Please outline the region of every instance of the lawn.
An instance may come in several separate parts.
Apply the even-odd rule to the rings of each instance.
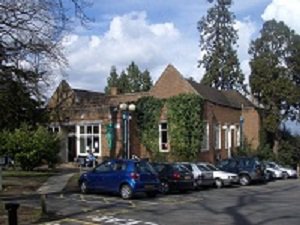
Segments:
[[[16,197],[26,197],[35,194],[37,189],[51,176],[55,174],[54,172],[43,172],[29,171],[31,172],[23,171],[16,171],[11,170],[7,171],[2,171],[3,186],[3,190],[0,194],[0,224],[7,224],[7,212],[5,208],[3,200],[6,199],[10,199]],[[41,211],[39,208],[35,208],[28,206],[23,206],[21,205],[18,210],[18,218],[19,224],[31,224],[36,221],[40,219],[41,215]]]

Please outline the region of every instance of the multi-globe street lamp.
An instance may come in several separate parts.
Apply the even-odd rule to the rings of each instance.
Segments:
[[[121,111],[122,115],[123,127],[123,158],[128,159],[130,159],[131,152],[130,151],[130,121],[132,117],[131,116],[131,112],[135,111],[136,107],[135,104],[130,103],[132,104],[121,103],[119,107]]]

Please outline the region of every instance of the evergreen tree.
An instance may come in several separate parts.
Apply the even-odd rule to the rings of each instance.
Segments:
[[[142,82],[141,77],[141,73],[137,65],[133,62],[130,62],[132,63],[128,66],[127,71],[128,80],[130,88],[129,92],[137,92],[141,91]]]
[[[126,74],[124,70],[121,73],[120,78],[119,76],[118,87],[120,93],[126,93],[130,92],[130,87],[127,74]]]
[[[108,84],[105,88],[105,93],[109,93],[110,88],[114,86],[118,88],[119,93],[131,93],[145,91],[149,91],[152,86],[152,80],[150,76],[150,74],[148,70],[141,72],[138,66],[133,62],[131,62],[131,64],[126,68],[127,74],[124,70],[119,77],[114,66],[112,68],[109,76],[107,79]]]
[[[235,89],[240,91],[245,90],[245,86],[243,84],[244,80],[244,76],[240,68],[240,66],[236,51],[233,47],[235,46],[238,38],[237,33],[233,26],[234,25],[235,17],[233,13],[229,11],[232,1],[230,0],[217,0],[216,4],[208,10],[207,15],[198,22],[198,29],[200,33],[200,47],[204,54],[203,58],[199,62],[199,66],[203,66],[206,71],[202,80],[202,83],[218,89],[227,90]]]
[[[150,74],[148,70],[146,70],[141,74],[142,84],[141,91],[149,91],[153,85],[153,84]]]
[[[119,74],[118,76],[117,71],[117,70],[115,66],[112,66],[111,68],[109,77],[107,79],[107,86],[105,88],[105,93],[107,94],[111,93],[110,92],[111,87],[118,87]]]
[[[300,89],[299,76],[299,67],[296,62],[300,62],[300,36],[288,27],[282,22],[276,22],[275,19],[264,23],[262,30],[260,32],[260,37],[251,43],[249,51],[251,58],[250,64],[251,70],[250,81],[251,91],[263,108],[263,125],[266,130],[271,136],[273,152],[277,157],[278,154],[278,149],[281,137],[280,136],[280,126],[283,121],[289,119],[293,120],[299,118]]]

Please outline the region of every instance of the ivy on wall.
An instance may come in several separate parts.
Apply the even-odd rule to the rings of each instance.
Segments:
[[[197,160],[197,155],[201,147],[204,129],[203,118],[203,101],[200,96],[193,94],[180,94],[180,95],[164,100],[157,99],[153,97],[144,97],[138,100],[136,112],[137,118],[137,122],[141,143],[145,146],[147,150],[151,152],[154,160],[161,161],[166,159],[166,153],[159,153],[159,126],[161,112],[165,103],[167,107],[168,132],[171,149],[171,153],[175,160],[182,161],[188,160],[189,161]]]
[[[167,100],[167,115],[168,119],[170,143],[171,147],[171,152],[175,159],[181,161],[193,161],[197,160],[197,156],[201,147],[204,132],[203,113],[203,99],[199,96],[195,94],[181,94]]]
[[[160,118],[161,111],[164,104],[164,101],[153,97],[143,97],[138,100],[136,106],[137,123],[139,136],[140,139],[142,144],[146,147],[146,149],[152,153],[154,158],[158,158],[159,146],[159,131],[158,126]]]

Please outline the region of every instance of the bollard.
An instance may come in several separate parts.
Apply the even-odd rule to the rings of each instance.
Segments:
[[[17,203],[6,203],[5,206],[5,208],[8,212],[8,225],[16,225],[18,224],[17,213],[17,209],[19,208],[19,204]]]
[[[3,187],[2,182],[3,184],[2,177],[2,167],[0,164],[0,193],[3,189]]]
[[[47,198],[46,194],[41,194],[40,198],[40,202],[41,206],[42,215],[46,215],[47,213],[47,209],[46,198]]]

